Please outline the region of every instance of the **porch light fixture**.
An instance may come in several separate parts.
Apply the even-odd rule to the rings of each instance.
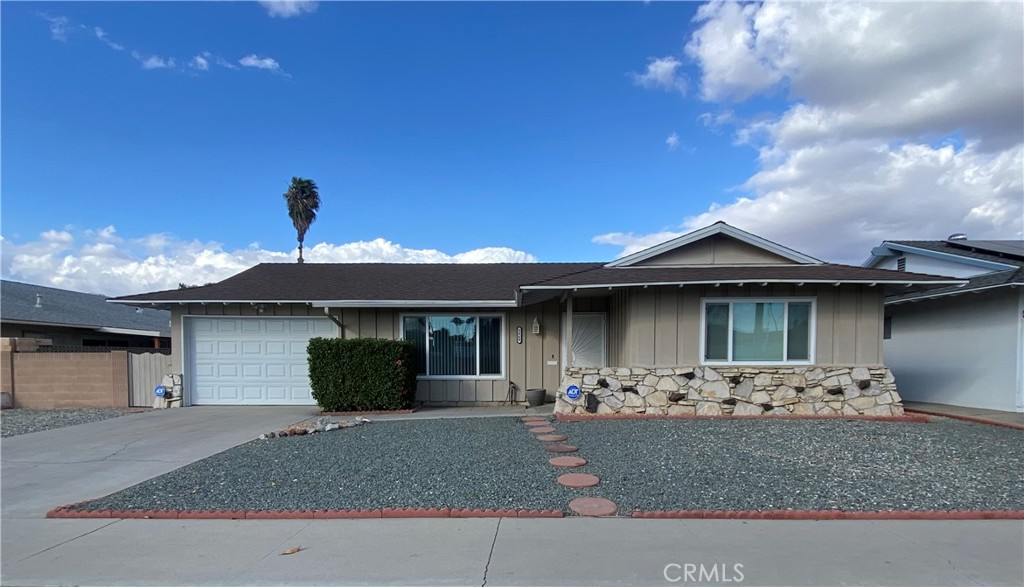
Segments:
[[[541,325],[538,318],[534,317],[532,324],[532,333],[536,335],[541,335]]]

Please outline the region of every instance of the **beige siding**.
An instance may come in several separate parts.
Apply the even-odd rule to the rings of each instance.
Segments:
[[[753,265],[776,264],[793,264],[792,260],[724,235],[714,235],[655,256],[635,264],[634,266],[695,265]]]
[[[700,363],[701,299],[708,297],[812,297],[816,299],[817,325],[815,335],[815,363],[823,365],[881,364],[881,326],[883,289],[849,285],[838,287],[830,285],[800,287],[784,284],[766,286],[737,286],[652,287],[615,294],[612,299],[610,355],[616,366],[665,366],[694,365]]]

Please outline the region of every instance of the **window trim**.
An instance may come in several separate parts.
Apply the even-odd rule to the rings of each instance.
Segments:
[[[701,299],[699,356],[701,365],[758,366],[769,365],[773,366],[792,365],[815,365],[817,318],[815,297],[708,297]],[[729,304],[728,336],[727,349],[729,358],[733,353],[733,314],[732,303],[785,303],[783,320],[787,327],[783,329],[783,349],[788,355],[788,310],[790,303],[810,303],[808,343],[808,360],[773,360],[753,361],[712,360],[706,359],[706,317],[707,313],[706,306],[710,304]]]
[[[503,380],[507,378],[506,372],[507,356],[507,317],[505,313],[484,312],[402,312],[399,315],[399,340],[405,340],[404,323],[406,317],[423,317],[421,318],[452,316],[470,316],[479,318],[488,317],[498,317],[500,322],[500,348],[501,374],[496,374],[479,375],[480,369],[480,336],[476,335],[476,368],[478,375],[429,375],[430,341],[429,333],[426,337],[425,344],[427,365],[425,366],[426,374],[417,374],[417,380],[429,381],[456,380],[478,381],[485,380]]]

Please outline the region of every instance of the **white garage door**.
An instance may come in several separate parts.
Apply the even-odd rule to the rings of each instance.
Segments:
[[[185,324],[191,383],[191,403],[195,405],[314,405],[308,378],[307,345],[309,339],[316,336],[331,337],[336,335],[335,325],[326,318],[187,318]]]

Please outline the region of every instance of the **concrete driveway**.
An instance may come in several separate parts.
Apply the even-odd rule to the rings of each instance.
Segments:
[[[248,407],[193,407],[149,412],[47,431],[5,438],[0,445],[2,468],[0,472],[0,516],[5,519],[43,517],[48,510],[60,505],[99,497],[130,486],[256,438],[260,433],[278,429],[316,415],[316,407]]]

